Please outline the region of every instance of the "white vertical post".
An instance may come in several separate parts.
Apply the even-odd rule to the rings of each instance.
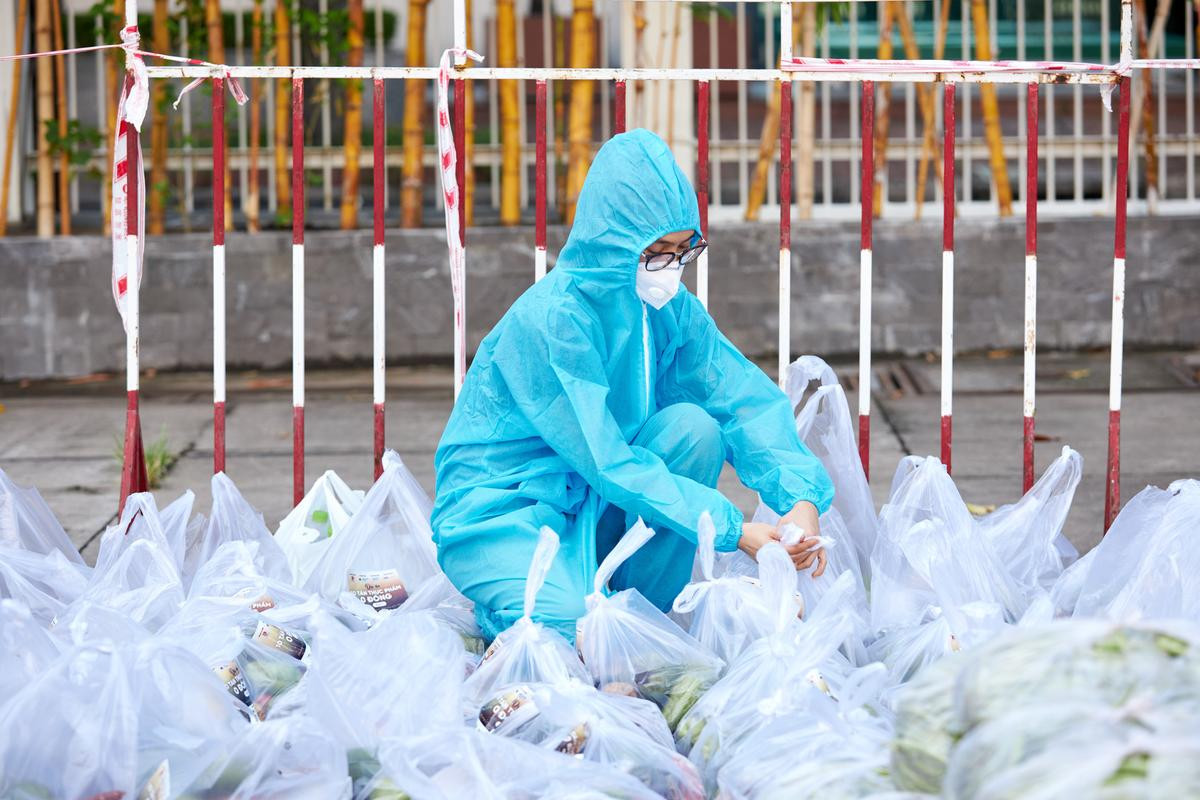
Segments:
[[[458,50],[465,50],[467,39],[467,23],[465,5],[465,0],[453,0],[454,47]],[[466,56],[460,53],[455,53],[454,66],[462,66],[466,64]]]
[[[139,245],[137,225],[129,225],[129,220],[136,218],[138,211],[127,199],[126,220],[111,220],[112,225],[126,225],[126,286],[127,330],[126,347],[127,391],[134,392],[139,391],[140,305],[139,299],[141,273],[139,259]],[[136,141],[127,141],[127,158],[136,160],[136,170],[131,170],[127,175],[127,197],[137,194],[137,203],[143,203],[145,199],[138,189],[138,180],[144,167],[137,153],[138,147]],[[125,28],[137,28],[137,0],[125,0]],[[126,54],[127,68],[131,66],[127,61],[136,57]],[[137,137],[131,126],[131,137]]]

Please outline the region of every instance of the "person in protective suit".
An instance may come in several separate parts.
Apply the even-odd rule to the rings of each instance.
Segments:
[[[780,533],[772,526],[744,521],[742,512],[714,487],[727,457],[742,480],[772,509],[813,537],[833,497],[832,483],[820,462],[799,441],[789,400],[776,384],[723,336],[703,306],[680,282],[682,269],[703,250],[695,192],[662,139],[643,129],[612,137],[596,154],[578,199],[574,224],[553,270],[513,304],[479,347],[436,452],[436,497],[431,521],[440,564],[453,584],[475,604],[478,621],[489,640],[521,617],[525,579],[542,525],[560,534],[560,550],[537,600],[535,617],[572,640],[599,563],[639,516],[657,533],[612,577],[611,591],[634,587],[665,611],[691,577],[700,514],[708,510],[715,524],[717,551],[742,550],[751,556]],[[788,548],[797,566],[824,569],[824,555],[812,538]]]

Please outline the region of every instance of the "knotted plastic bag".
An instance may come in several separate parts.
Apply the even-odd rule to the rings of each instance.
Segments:
[[[594,581],[593,592],[586,598],[587,612],[577,622],[576,646],[597,686],[602,690],[639,696],[658,704],[672,730],[704,692],[717,680],[724,666],[723,661],[685,632],[634,589],[627,589],[610,596],[606,594],[607,583],[617,568],[655,534],[640,520],[625,534],[599,566]]]
[[[364,492],[352,490],[333,470],[328,470],[318,478],[305,496],[279,524],[274,536],[287,558],[297,584],[304,585],[334,536],[344,530],[351,517],[362,505]]]
[[[387,460],[383,473],[368,492],[361,506],[342,531],[332,538],[304,586],[327,599],[350,607],[363,606],[372,617],[398,608],[426,581],[439,572],[426,506],[427,500],[415,485],[415,481],[397,458]]]
[[[520,699],[505,696],[503,689],[533,683],[555,683],[573,680],[591,683],[590,674],[562,634],[532,620],[537,595],[541,589],[559,548],[559,539],[556,533],[547,527],[542,527],[525,584],[523,615],[510,628],[498,635],[486,652],[480,665],[466,682],[465,695],[473,711],[485,704],[497,704],[502,707]]]
[[[190,587],[192,579],[198,569],[208,562],[219,548],[228,542],[241,541],[256,543],[255,564],[262,575],[284,582],[293,582],[293,576],[286,556],[268,530],[261,514],[248,503],[228,476],[222,472],[213,475],[211,480],[212,512],[200,536],[189,542],[183,572],[185,587]]]
[[[675,600],[672,608],[676,614],[690,614],[689,634],[728,665],[754,641],[772,631],[774,621],[764,597],[760,583],[739,575],[714,577],[715,543],[715,529],[709,512],[702,512],[698,527],[698,562],[703,580],[687,584]]]

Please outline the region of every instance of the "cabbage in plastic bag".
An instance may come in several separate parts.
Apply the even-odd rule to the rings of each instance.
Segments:
[[[639,696],[658,704],[672,730],[706,690],[716,681],[725,664],[720,659],[683,631],[664,614],[634,589],[627,589],[610,596],[605,593],[608,580],[619,566],[655,534],[640,520],[626,533],[600,565],[595,576],[593,593],[586,598],[587,612],[577,621],[576,646],[596,685],[603,690]]]
[[[286,555],[297,584],[303,585],[319,561],[334,535],[342,531],[363,502],[364,493],[350,488],[334,471],[328,470],[319,477],[301,500],[278,525],[274,538]]]

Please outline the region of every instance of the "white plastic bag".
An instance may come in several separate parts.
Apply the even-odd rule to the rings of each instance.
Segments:
[[[709,512],[703,512],[699,520],[697,557],[703,580],[688,584],[674,600],[673,612],[690,615],[689,633],[702,645],[728,664],[750,644],[773,630],[774,621],[759,583],[737,575],[714,577],[715,529]]]
[[[88,583],[88,570],[69,560],[58,550],[43,554],[0,545],[0,599],[12,599],[26,606],[37,622],[44,627],[50,627],[84,591]]]
[[[577,622],[576,646],[597,686],[603,690],[636,695],[653,702],[661,708],[672,730],[701,695],[716,681],[725,664],[720,659],[681,629],[634,589],[627,589],[610,596],[606,594],[607,583],[619,565],[636,552],[655,533],[640,520],[625,534],[599,566],[594,580],[593,593],[586,598],[587,612]]]
[[[859,561],[859,572],[866,572],[877,533],[878,521],[873,498],[864,472],[856,443],[855,428],[845,394],[832,369],[817,356],[805,355],[797,359],[787,370],[786,389],[794,409],[798,407],[808,385],[813,381],[820,381],[820,385],[797,415],[797,431],[802,441],[824,465],[832,481],[835,491],[832,508],[838,512],[844,522]]]
[[[350,796],[351,787],[345,750],[320,728],[319,724],[303,717],[290,717],[248,727],[238,738],[230,742],[226,752],[185,790],[184,796],[201,800],[335,800],[347,800]]]
[[[223,544],[233,541],[246,541],[258,544],[254,562],[262,574],[276,580],[292,583],[293,577],[286,556],[269,532],[261,514],[248,503],[228,476],[224,472],[214,474],[211,479],[212,499],[212,512],[200,537],[191,542],[186,555],[183,573],[185,586],[190,586],[193,576]]]
[[[1064,568],[1079,555],[1061,532],[1082,474],[1082,457],[1069,447],[1064,447],[1061,454],[1017,503],[1003,506],[977,520],[977,528],[991,543],[994,550],[1023,591],[1030,595],[1039,590],[1049,590]]]
[[[559,539],[556,533],[547,527],[542,527],[525,584],[523,615],[509,628],[499,634],[488,649],[478,667],[466,682],[465,696],[473,712],[483,705],[503,701],[497,696],[509,687],[534,683],[556,683],[574,679],[590,684],[590,674],[563,635],[532,620],[537,595],[541,589],[558,550]]]
[[[66,652],[0,709],[0,798],[54,798],[135,797],[137,790],[137,718],[129,691],[126,661],[109,647],[79,647]]]
[[[124,546],[118,555],[95,572],[86,589],[75,605],[94,603],[121,612],[153,633],[174,616],[185,597],[180,576],[173,560],[160,544],[147,539],[137,539]]]
[[[305,586],[328,600],[341,602],[348,607],[361,605],[376,615],[397,608],[427,580],[439,572],[431,530],[424,505],[414,494],[412,478],[398,459],[389,463],[343,531],[331,539],[317,566],[313,569]]]
[[[467,659],[467,671],[472,674],[481,662],[486,650],[486,643],[475,614],[473,603],[456,589],[444,573],[438,573],[416,590],[398,610],[403,614],[417,613],[426,614],[450,627],[460,636]]]
[[[59,655],[59,648],[39,623],[35,620],[26,606],[16,600],[4,599],[0,601],[0,708],[18,692],[44,672]]]
[[[552,685],[545,684],[523,687],[527,700],[522,713],[512,717],[495,716],[491,708],[484,709],[479,718],[479,724],[492,733],[522,740],[620,770],[638,779],[648,788],[669,800],[701,800],[705,796],[702,783],[693,765],[677,752],[663,716],[653,704],[642,699],[596,691],[591,685],[576,683]]]
[[[351,489],[333,470],[328,470],[319,477],[305,496],[279,524],[275,533],[275,539],[285,553],[298,586],[306,583],[332,538],[343,530],[363,502],[364,492]]]
[[[1197,521],[1200,517],[1200,482],[1192,480],[1174,482],[1166,491],[1149,486],[1133,498],[1121,511],[1106,535],[1096,547],[1067,570],[1053,589],[1052,596],[1060,611],[1080,617],[1101,616],[1119,620],[1158,619],[1186,619],[1200,621],[1200,548],[1197,536]]]
[[[0,468],[0,547],[13,547],[40,554],[47,554],[57,551],[69,561],[81,566],[85,563],[79,553],[36,488],[24,488],[17,486]]]

